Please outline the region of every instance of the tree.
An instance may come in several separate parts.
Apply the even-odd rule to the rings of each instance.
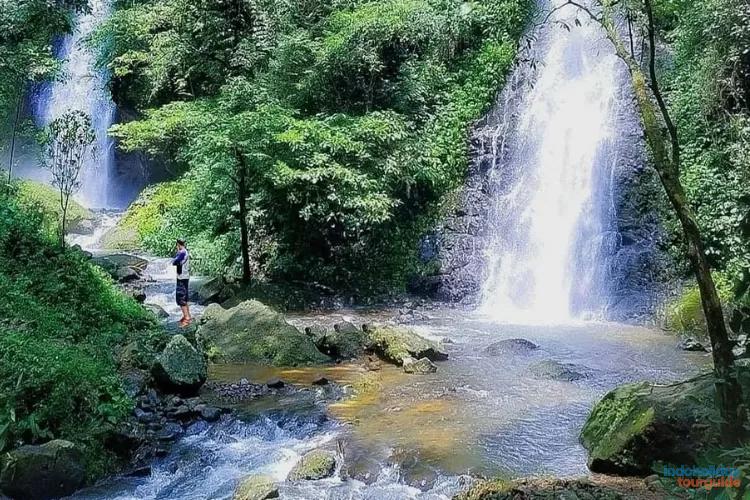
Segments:
[[[80,174],[86,157],[92,153],[92,145],[95,139],[95,135],[91,125],[91,119],[83,111],[73,110],[67,112],[50,123],[47,128],[44,140],[43,157],[43,165],[52,173],[52,184],[60,191],[60,245],[64,247],[64,240],[66,233],[66,220],[70,197],[80,189],[81,185]]]
[[[721,303],[711,271],[697,219],[688,199],[680,178],[681,162],[681,143],[678,131],[661,88],[656,68],[656,41],[657,37],[652,0],[637,0],[629,3],[624,7],[630,24],[637,15],[644,21],[646,38],[644,47],[647,52],[646,71],[636,59],[636,52],[632,48],[632,30],[628,30],[628,41],[624,40],[617,24],[616,2],[609,0],[599,0],[600,13],[574,0],[568,0],[551,11],[546,20],[556,11],[567,6],[572,6],[603,27],[619,58],[626,63],[631,79],[648,144],[652,154],[652,162],[672,207],[681,225],[684,239],[687,245],[687,254],[701,294],[701,302],[707,325],[708,334],[711,342],[717,393],[717,402],[722,419],[721,434],[723,445],[732,446],[739,444],[746,434],[745,426],[747,415],[743,402],[742,389],[738,381],[734,365],[734,358]]]

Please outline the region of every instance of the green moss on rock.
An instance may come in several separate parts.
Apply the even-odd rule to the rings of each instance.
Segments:
[[[380,326],[368,329],[370,348],[386,360],[401,366],[408,357],[417,359],[426,358],[432,361],[445,360],[449,356],[441,344],[424,338],[418,335],[412,330],[400,327],[389,327]]]
[[[176,390],[182,393],[195,393],[205,381],[207,376],[207,368],[203,354],[196,350],[183,335],[175,335],[169,342],[162,353],[157,357],[152,370],[154,377],[161,386],[169,390]]]
[[[718,417],[715,406],[715,386],[713,374],[707,374],[683,382],[669,385],[658,385],[647,383],[628,384],[617,388],[606,395],[593,409],[581,432],[580,441],[589,453],[588,465],[592,471],[628,475],[647,475],[651,473],[653,464],[658,461],[680,464],[693,464],[705,449],[719,442],[718,429],[710,422],[716,422]],[[750,390],[750,371],[743,370],[741,380],[745,391]]]
[[[203,322],[197,331],[198,338],[213,362],[223,362],[246,363],[251,362],[266,363],[277,366],[293,366],[324,363],[331,359],[318,351],[312,339],[285,321],[284,317],[279,313],[257,301],[250,300],[229,309],[225,309],[216,303],[206,308],[203,317]]]
[[[272,478],[268,476],[253,474],[243,479],[237,487],[233,496],[233,500],[265,500],[279,497],[279,491]]]
[[[310,480],[317,480],[329,477],[335,472],[336,464],[335,456],[332,452],[323,450],[314,450],[303,456],[299,463],[297,463],[291,471],[288,477],[289,481]]]

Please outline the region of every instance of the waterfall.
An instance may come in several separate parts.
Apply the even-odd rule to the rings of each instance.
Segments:
[[[113,205],[110,182],[114,175],[114,140],[107,135],[107,130],[115,122],[116,109],[106,85],[108,80],[108,75],[94,67],[94,56],[83,41],[109,16],[111,9],[110,0],[90,0],[90,12],[81,14],[77,20],[75,31],[62,40],[59,57],[65,61],[63,67],[63,78],[42,91],[41,95],[37,96],[35,113],[37,122],[44,126],[68,111],[74,109],[83,111],[90,116],[96,137],[93,155],[88,158],[81,171],[82,186],[75,199],[90,208],[107,208]]]
[[[607,305],[611,259],[619,244],[617,228],[613,177],[621,160],[618,135],[623,114],[633,116],[631,101],[623,96],[627,81],[623,64],[615,55],[600,26],[590,21],[571,5],[557,11],[535,34],[528,62],[520,63],[500,98],[494,117],[476,131],[475,142],[480,144],[482,161],[491,163],[488,191],[492,201],[487,220],[489,240],[486,246],[486,278],[482,292],[482,312],[502,321],[530,323],[547,322],[556,323],[601,316]]]

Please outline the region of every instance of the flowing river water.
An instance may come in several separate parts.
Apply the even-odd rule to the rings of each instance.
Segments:
[[[674,338],[652,329],[608,323],[586,322],[538,326],[506,324],[465,309],[439,307],[408,316],[410,326],[427,338],[448,340],[449,359],[438,363],[438,372],[427,375],[405,375],[399,368],[384,364],[379,371],[369,371],[359,364],[309,368],[283,369],[245,365],[215,365],[210,370],[210,380],[237,383],[243,378],[261,383],[275,376],[309,389],[293,396],[257,400],[237,406],[231,415],[212,425],[194,424],[166,457],[156,461],[147,477],[112,477],[73,496],[80,499],[228,499],[241,479],[251,473],[265,473],[279,481],[282,499],[445,499],[464,489],[472,476],[586,475],[586,453],[578,442],[578,433],[593,404],[607,391],[624,382],[647,380],[666,382],[678,380],[699,370],[707,362],[706,355],[682,352]],[[306,452],[322,446],[337,450],[344,455],[334,478],[300,483],[283,482],[296,461]],[[357,323],[394,321],[399,310],[352,309],[327,313],[289,315],[289,321],[298,326],[347,320]],[[149,259],[147,301],[165,307],[173,319],[179,312],[172,304],[173,272],[167,259]],[[541,362],[556,361],[582,376],[577,381],[553,380],[538,371]],[[493,352],[489,345],[510,338],[522,338],[537,344],[539,348]],[[310,384],[321,373],[344,388],[336,399]]]

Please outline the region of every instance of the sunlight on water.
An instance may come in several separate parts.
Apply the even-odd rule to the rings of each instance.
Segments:
[[[522,117],[512,124],[505,123],[480,133],[489,135],[489,140],[501,141],[507,150],[497,150],[492,174],[494,181],[494,205],[490,222],[492,237],[488,250],[488,278],[484,286],[481,312],[497,320],[515,323],[567,323],[577,318],[581,308],[574,303],[576,294],[593,295],[600,293],[594,268],[602,262],[600,245],[592,244],[603,231],[608,210],[594,201],[594,191],[601,188],[597,178],[607,178],[616,161],[612,144],[616,123],[616,93],[619,61],[612,52],[595,42],[603,36],[597,27],[584,25],[568,31],[557,25],[536,43],[534,58],[539,60],[536,69],[519,67],[518,72],[528,71],[514,77],[522,80],[522,90],[510,86],[506,92],[523,92],[512,96],[517,102],[506,99],[506,105],[517,107],[513,115]],[[564,9],[557,16],[572,25],[575,13]]]

